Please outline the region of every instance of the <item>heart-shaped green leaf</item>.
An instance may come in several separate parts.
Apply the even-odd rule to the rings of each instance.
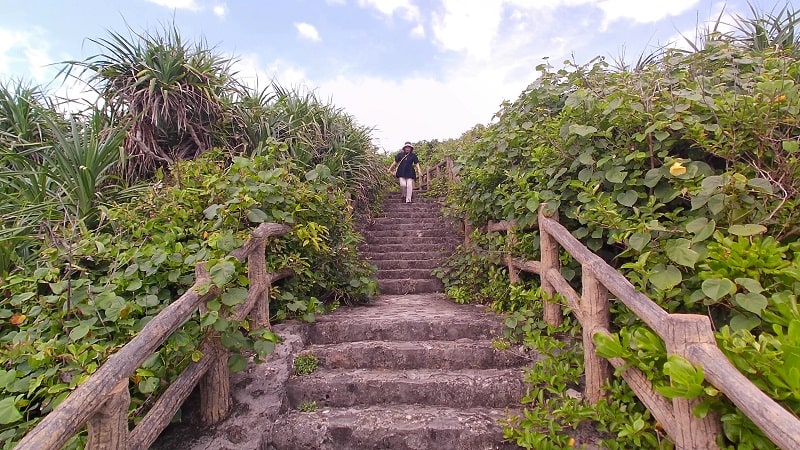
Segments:
[[[655,273],[650,278],[650,282],[657,288],[661,290],[667,290],[672,288],[679,284],[682,280],[682,275],[679,269],[672,265],[668,265],[665,267],[662,265],[658,265],[654,267]]]
[[[730,234],[738,236],[750,236],[757,235],[765,233],[768,230],[765,226],[757,224],[738,224],[736,225],[731,225],[728,230]]]
[[[713,300],[716,301],[727,295],[733,295],[736,291],[736,286],[733,282],[726,278],[715,278],[713,279],[708,279],[703,282],[701,287],[704,294]]]

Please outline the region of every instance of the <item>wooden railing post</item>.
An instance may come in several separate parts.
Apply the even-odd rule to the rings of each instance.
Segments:
[[[226,417],[232,404],[230,390],[230,375],[228,367],[228,352],[222,345],[219,338],[215,336],[211,339],[208,348],[212,361],[206,373],[201,379],[199,384],[201,397],[201,419],[204,424],[209,425],[217,424]]]
[[[519,271],[514,264],[513,259],[512,250],[517,242],[516,238],[516,234],[513,228],[509,227],[507,230],[507,250],[505,260],[508,268],[509,274],[510,284],[518,284],[520,281]]]
[[[608,329],[610,325],[610,311],[608,299],[608,290],[596,278],[593,271],[588,267],[583,267],[582,276],[582,291],[581,300],[582,328],[584,352],[585,387],[585,398],[590,404],[595,404],[606,395],[603,386],[610,377],[611,373],[609,362],[604,358],[597,355],[593,338],[596,329]]]
[[[129,434],[128,423],[128,410],[130,403],[130,394],[128,388],[128,379],[126,378],[118,384],[111,392],[108,399],[98,411],[91,416],[87,422],[88,434],[87,450],[116,450],[129,448],[128,438]]]
[[[676,421],[675,434],[671,436],[675,443],[677,449],[718,449],[716,439],[721,433],[721,425],[718,418],[715,414],[709,413],[703,419],[695,416],[693,410],[700,403],[700,399],[689,399],[677,397],[673,399],[673,413]],[[686,358],[688,350],[694,344],[709,344],[716,345],[715,336],[708,317],[690,314],[671,314],[668,319],[667,338],[665,342],[668,354],[680,356]]]
[[[269,292],[271,285],[266,269],[265,256],[266,241],[262,238],[259,238],[259,242],[251,251],[248,256],[248,268],[249,288],[255,291],[258,297],[253,308],[250,313],[254,323],[260,327],[270,328],[270,314],[269,303],[270,299]]]
[[[446,167],[447,177],[448,181],[453,182],[455,177],[454,176],[454,164],[452,158],[447,157],[446,162]]]
[[[429,165],[428,167],[427,165],[425,174],[426,186],[427,189],[430,189],[431,177],[431,170]]]
[[[544,292],[550,299],[554,299],[557,293],[556,288],[547,280],[546,273],[552,270],[560,271],[559,246],[557,241],[546,231],[542,225],[545,216],[544,209],[547,204],[541,204],[539,211],[539,218],[540,242],[542,273],[541,285]],[[562,322],[562,313],[560,305],[547,299],[544,304],[543,318],[546,323],[552,326],[559,326]],[[550,219],[558,221],[558,213],[554,212]]]

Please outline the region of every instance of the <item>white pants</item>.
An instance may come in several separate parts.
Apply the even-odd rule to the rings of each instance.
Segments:
[[[412,198],[412,194],[414,182],[414,178],[399,178],[399,181],[402,195],[405,195],[406,202],[410,202]]]

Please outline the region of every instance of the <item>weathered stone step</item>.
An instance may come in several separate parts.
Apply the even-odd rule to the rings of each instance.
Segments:
[[[370,231],[363,233],[366,240],[371,243],[376,243],[381,240],[390,238],[399,239],[420,239],[424,241],[433,240],[461,240],[453,236],[453,231],[441,228],[431,228],[433,229],[416,230],[412,229],[396,230],[380,230]]]
[[[428,223],[432,222],[439,223],[447,223],[439,214],[433,213],[416,213],[412,215],[404,215],[400,217],[395,216],[389,217],[384,216],[380,217],[375,217],[374,220],[375,224],[388,223],[392,224],[397,223]]]
[[[426,244],[443,244],[448,245],[458,241],[449,237],[441,236],[435,236],[431,237],[425,236],[417,236],[415,232],[411,231],[406,233],[400,232],[391,236],[376,236],[366,235],[365,238],[367,244],[389,244],[400,245],[405,243]]]
[[[420,190],[415,187],[412,194],[412,201],[420,203],[430,203],[443,204],[444,198],[425,197],[418,194],[426,192],[426,190]],[[394,203],[405,203],[405,197],[401,196],[399,190],[389,194],[384,198],[383,205]]]
[[[391,370],[356,369],[348,370],[318,370],[312,373],[290,379],[287,388],[287,396],[290,406],[294,408],[305,402],[315,402],[319,408],[336,407],[348,407],[358,405],[411,404],[439,405],[453,407],[502,407],[519,403],[526,390],[523,371],[518,368],[506,369],[469,369],[448,371],[431,369]]]
[[[371,260],[371,263],[377,267],[379,271],[383,270],[406,269],[422,269],[431,270],[439,266],[439,261],[435,259],[427,259],[423,260]]]
[[[441,204],[429,203],[421,204],[417,203],[407,204],[396,203],[392,204],[385,204],[382,211],[387,215],[395,215],[393,216],[403,215],[409,212],[415,211],[426,212],[429,214],[438,214],[441,210]]]
[[[453,237],[453,231],[447,228],[440,227],[425,229],[414,229],[410,228],[406,229],[367,230],[362,233],[367,239],[374,238],[401,236],[410,236],[422,238],[429,237],[435,237],[439,238],[444,237],[449,238]]]
[[[378,280],[403,279],[436,279],[431,273],[431,270],[427,269],[418,269],[412,268],[410,269],[394,269],[378,270],[377,275]]]
[[[457,305],[446,299],[444,294],[428,294],[426,295],[384,295],[370,305],[348,308],[341,308],[333,313],[318,317],[317,322],[310,326],[308,340],[314,344],[328,344],[344,342],[371,341],[411,341],[428,340],[491,339],[503,336],[502,318],[486,312],[486,307],[479,305]]]
[[[429,221],[420,223],[412,221],[410,222],[405,222],[397,220],[386,220],[388,221],[378,222],[370,226],[369,231],[362,232],[363,235],[370,231],[388,231],[411,230],[411,231],[453,229],[450,225],[443,221]]]
[[[363,341],[344,343],[316,345],[310,346],[305,350],[318,358],[320,367],[330,369],[351,369],[360,368],[383,369],[438,369],[449,370],[517,367],[532,363],[538,356],[519,348],[504,350],[494,349],[492,340],[481,340],[463,339],[455,341]]]
[[[384,260],[440,260],[444,253],[440,251],[422,252],[418,251],[404,252],[371,252],[362,250],[361,253],[364,258],[371,261]]]
[[[457,409],[442,407],[403,405],[387,405],[362,408],[322,409],[309,413],[293,411],[280,419],[273,428],[269,442],[262,442],[262,448],[281,450],[311,449],[326,450],[401,449],[408,450],[509,450],[520,448],[503,440],[502,428],[497,421],[507,416],[505,410],[487,408]]]
[[[452,243],[443,242],[425,243],[418,243],[411,239],[407,244],[364,244],[361,248],[364,253],[384,253],[407,252],[433,252],[446,250],[453,247]]]
[[[430,278],[428,279],[378,279],[379,293],[386,295],[397,295],[418,294],[442,292],[444,290],[444,286],[440,279]]]

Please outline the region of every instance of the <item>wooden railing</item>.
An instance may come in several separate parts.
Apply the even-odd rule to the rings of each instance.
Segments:
[[[194,285],[178,299],[163,310],[144,327],[138,335],[111,357],[18,443],[16,450],[42,450],[59,449],[86,425],[88,429],[88,450],[148,449],[164,429],[191,392],[199,382],[201,397],[201,419],[206,424],[216,424],[228,414],[231,404],[229,372],[227,364],[228,356],[220,341],[219,336],[212,333],[206,336],[200,347],[203,355],[200,360],[189,365],[159,398],[139,424],[132,431],[128,430],[129,380],[136,369],[176,330],[208,302],[220,295],[220,289],[213,285],[203,263],[196,266],[196,279]],[[230,320],[241,321],[249,315],[256,325],[269,327],[269,288],[274,281],[291,275],[292,271],[287,269],[274,273],[266,273],[265,256],[266,238],[285,234],[290,230],[289,226],[272,223],[265,223],[254,229],[250,241],[230,254],[241,261],[247,260],[249,285],[246,301],[235,308]]]
[[[584,398],[594,404],[606,395],[602,388],[612,373],[610,367],[625,368],[620,374],[673,440],[678,449],[717,449],[716,438],[722,433],[719,418],[710,414],[698,419],[692,412],[698,401],[681,398],[667,399],[655,390],[645,374],[617,357],[607,360],[596,354],[593,338],[598,333],[610,335],[609,291],[662,338],[670,355],[679,355],[703,370],[706,380],[723,393],[779,447],[786,450],[800,449],[800,420],[761,391],[734,367],[717,346],[711,322],[707,316],[690,314],[670,314],[635,288],[627,279],[586,247],[558,222],[557,214],[546,216],[544,204],[540,209],[538,219],[540,237],[541,261],[531,261],[515,258],[508,254],[505,258],[511,283],[519,283],[519,271],[540,275],[543,291],[552,299],[557,293],[565,298],[570,309],[582,326],[585,373]],[[560,273],[559,246],[568,252],[582,267],[582,293],[576,292]],[[549,325],[559,325],[562,320],[561,305],[546,300],[542,317]],[[508,233],[508,241],[511,246],[516,240],[513,222],[502,221],[488,224],[488,232],[504,231]]]
[[[432,166],[426,167],[424,172],[420,174],[418,182],[419,188],[421,190],[427,190],[431,188],[433,180],[437,178],[444,178],[450,181],[457,181],[457,177],[454,172],[453,162],[452,158],[447,158]]]

